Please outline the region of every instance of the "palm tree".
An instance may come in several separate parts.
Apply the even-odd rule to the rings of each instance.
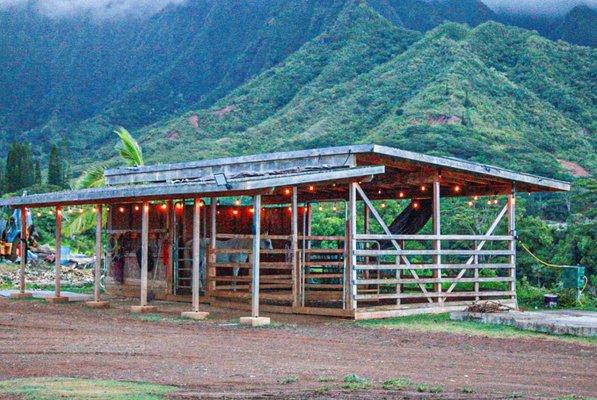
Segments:
[[[131,167],[144,165],[143,157],[141,147],[128,130],[123,127],[119,127],[113,132],[118,135],[120,142],[114,147],[126,165]],[[107,166],[103,163],[92,167],[85,171],[75,184],[75,189],[84,189],[104,187],[106,184],[104,173]],[[67,236],[73,236],[87,231],[91,229],[95,226],[95,219],[94,214],[89,208],[78,215],[65,227],[64,231]]]

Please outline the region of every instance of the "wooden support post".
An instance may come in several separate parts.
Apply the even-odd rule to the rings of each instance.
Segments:
[[[357,232],[357,205],[356,201],[357,195],[356,182],[351,182],[349,189],[348,220],[349,220],[349,253],[350,255],[348,265],[348,274],[349,278],[348,281],[349,303],[347,308],[356,311],[357,307],[357,302],[356,298],[357,294],[357,287],[356,283],[357,279],[356,264],[357,266],[356,245],[355,236]]]
[[[514,253],[509,257],[509,262],[511,266],[510,273],[511,282],[510,283],[510,290],[513,294],[511,298],[512,300],[517,301],[516,290],[516,229],[515,215],[516,199],[516,193],[514,185],[512,188],[512,193],[508,197],[508,218],[509,234],[514,238],[510,241],[509,250]]]
[[[150,312],[156,311],[158,307],[152,306],[148,306],[147,302],[148,286],[148,269],[149,225],[149,215],[150,207],[149,202],[145,201],[142,207],[142,216],[141,239],[141,268],[140,291],[140,306],[131,306],[131,311],[139,313]]]
[[[62,239],[62,210],[61,206],[56,206],[55,213],[55,249],[54,272],[55,285],[54,296],[45,298],[49,302],[68,302],[68,298],[61,296],[61,263],[62,245],[61,247]]]
[[[479,270],[478,266],[479,262],[479,258],[477,254],[475,254],[473,263],[476,266],[474,270],[474,292],[477,293],[475,300],[479,302],[480,298],[478,294],[479,292],[479,280],[478,282],[479,276]],[[476,240],[474,243],[474,247],[477,248],[478,244]]]
[[[270,318],[262,317],[259,316],[259,304],[260,254],[260,248],[261,240],[260,236],[261,228],[261,195],[254,195],[253,231],[253,241],[251,263],[252,261],[252,276],[251,295],[252,303],[251,310],[252,314],[251,317],[240,317],[240,323],[253,326],[259,326],[268,325],[270,322]]]
[[[216,240],[217,230],[217,198],[213,197],[210,200],[210,232],[209,257],[207,269],[207,293],[209,294],[213,292],[216,288],[215,278],[216,276],[216,270],[214,266],[216,259],[216,254],[215,252],[217,244],[217,238]]]
[[[433,212],[432,217],[433,221],[433,234],[439,236],[441,233],[441,226],[440,185],[439,176],[435,175],[433,183]],[[440,267],[441,263],[441,255],[434,255],[434,264],[438,267],[433,270],[433,278],[440,279],[442,274]],[[441,240],[433,240],[433,246],[434,250],[441,251]],[[434,286],[434,291],[440,295],[442,291],[442,287],[441,283],[436,283]],[[437,298],[440,305],[445,301],[441,296]]]
[[[299,274],[300,263],[298,259],[298,190],[296,186],[292,187],[291,212],[291,241],[292,263],[292,289],[293,301],[292,306],[297,308],[300,304],[300,272]]]
[[[20,210],[20,224],[21,222],[20,241],[19,245],[20,247],[20,261],[19,284],[19,292],[11,293],[11,298],[16,299],[24,298],[28,298],[33,295],[29,292],[25,291],[26,287],[26,283],[25,276],[26,272],[27,256],[26,258],[27,250],[27,209],[23,207]]]
[[[96,216],[96,229],[95,236],[96,240],[95,247],[95,255],[94,278],[94,300],[85,303],[92,308],[104,308],[108,307],[108,303],[105,301],[101,301],[100,286],[102,255],[102,235],[103,213],[102,204],[96,206],[95,210]]]
[[[193,212],[193,233],[192,256],[192,312],[182,312],[180,316],[195,319],[203,319],[207,317],[209,313],[205,312],[200,312],[199,309],[200,263],[200,238],[201,226],[200,222],[201,214],[201,198],[195,198]]]

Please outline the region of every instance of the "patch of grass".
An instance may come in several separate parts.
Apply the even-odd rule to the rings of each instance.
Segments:
[[[286,377],[281,380],[280,381],[281,384],[292,384],[298,382],[299,378],[295,375],[291,375]]]
[[[411,385],[412,385],[412,382],[410,378],[406,377],[400,377],[396,379],[390,379],[385,381],[382,386],[384,390],[401,390],[406,388]]]
[[[430,391],[431,388],[429,384],[424,382],[420,382],[422,383],[418,383],[415,387],[416,391],[421,393]]]
[[[351,374],[346,376],[345,376],[343,380],[344,384],[341,386],[344,388],[352,391],[357,390],[363,390],[371,388],[372,384],[371,380],[367,378],[359,376],[355,374]]]
[[[428,332],[443,332],[459,334],[477,335],[481,335],[493,337],[508,338],[518,337],[521,338],[541,338],[577,342],[588,344],[597,345],[597,338],[591,338],[579,337],[568,335],[553,335],[537,332],[527,331],[514,327],[496,324],[488,324],[471,321],[454,321],[450,320],[449,313],[443,313],[439,314],[427,314],[407,316],[393,318],[359,321],[355,323],[361,326],[376,328],[380,327],[387,328],[397,328]]]
[[[135,319],[148,322],[157,322],[155,323],[164,322],[174,324],[180,324],[189,323],[193,321],[182,318],[178,317],[165,316],[160,314],[154,313],[150,313],[142,314],[131,313],[132,318]]]
[[[329,395],[331,392],[331,387],[328,385],[322,385],[320,386],[314,390],[314,394],[322,396],[323,395]]]
[[[437,385],[430,387],[429,390],[430,393],[442,393],[444,390],[443,386],[439,385]]]
[[[474,393],[474,389],[468,386],[465,386],[461,388],[461,392],[466,394],[470,394]]]
[[[18,396],[28,400],[47,400],[70,399],[93,400],[97,399],[108,400],[138,400],[142,399],[153,400],[159,400],[164,399],[166,395],[177,390],[176,387],[141,382],[64,378],[26,378],[3,381],[0,382],[0,397],[9,396]]]
[[[319,376],[317,379],[318,382],[333,382],[335,379],[333,377],[327,376]]]

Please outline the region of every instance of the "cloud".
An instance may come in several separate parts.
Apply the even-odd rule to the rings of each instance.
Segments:
[[[152,15],[171,5],[182,4],[188,0],[0,0],[0,9],[32,5],[34,9],[45,15],[52,17],[70,17],[85,14],[100,18],[117,18],[129,16],[137,16]]]
[[[514,14],[550,15],[562,15],[566,13],[574,7],[581,4],[585,4],[597,9],[597,0],[481,0],[490,8],[497,12],[504,12]]]

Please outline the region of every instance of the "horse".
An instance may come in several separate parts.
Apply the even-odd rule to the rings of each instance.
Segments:
[[[253,244],[253,239],[249,238],[235,238],[227,240],[216,240],[216,249],[226,249],[237,250],[246,249],[251,252]],[[249,253],[235,253],[217,253],[215,261],[217,263],[239,264],[248,262],[249,257]],[[211,244],[211,239],[200,239],[200,282],[205,282],[205,272],[207,263],[206,254],[206,250]],[[271,239],[260,239],[260,249],[269,250],[273,249],[273,245]],[[192,245],[193,241],[189,240],[185,245],[185,253],[190,255],[192,251]],[[240,269],[239,267],[233,267],[232,271],[234,277],[238,277]],[[184,258],[190,258],[186,254]],[[237,285],[233,283],[233,287]]]

